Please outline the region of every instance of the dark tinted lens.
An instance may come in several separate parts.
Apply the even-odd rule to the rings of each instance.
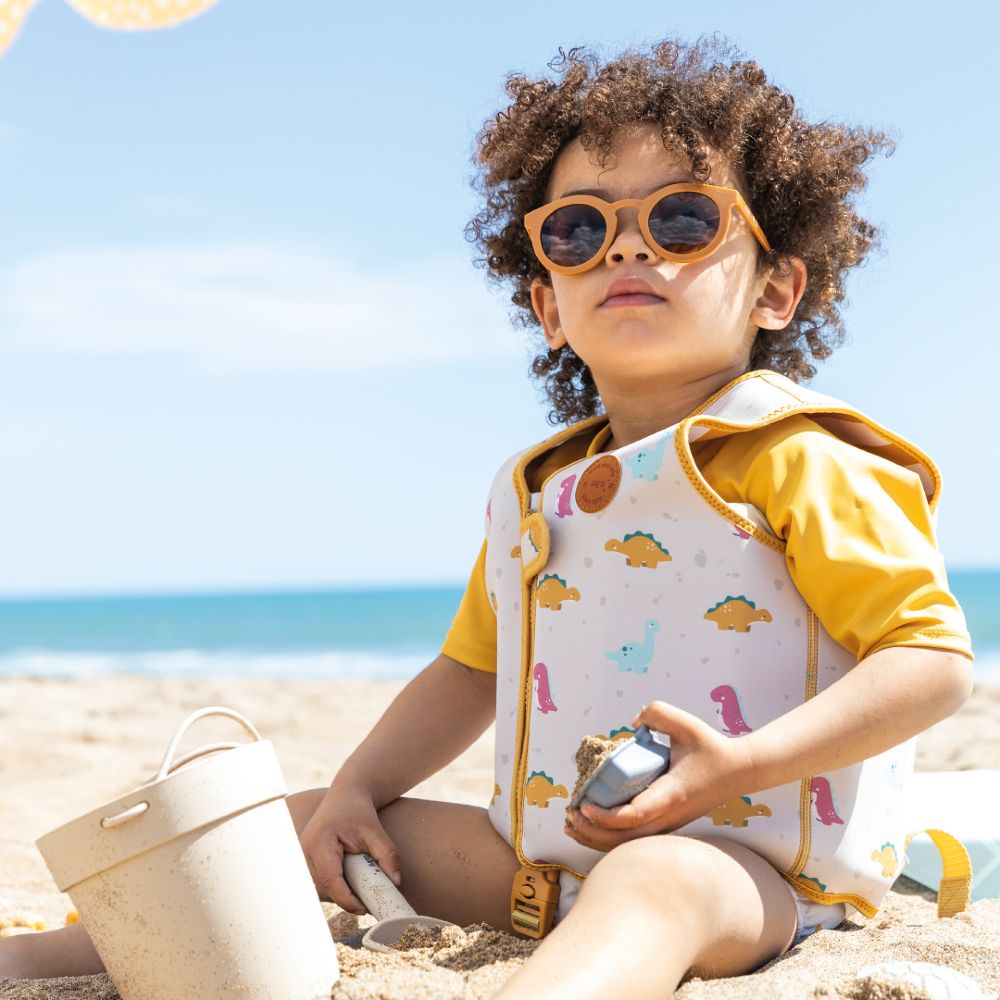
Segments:
[[[715,202],[706,195],[696,192],[680,192],[663,197],[654,207],[649,218],[649,226],[652,237],[664,250],[679,254],[693,253],[709,245],[719,231],[720,225],[720,211]]]
[[[606,233],[605,221],[600,212],[591,206],[575,205],[560,208],[548,216],[542,226],[540,237],[545,254],[557,265],[569,267],[580,265],[593,258],[602,247]]]

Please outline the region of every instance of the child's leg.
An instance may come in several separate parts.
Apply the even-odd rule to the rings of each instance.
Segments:
[[[55,978],[65,976],[81,976],[102,973],[105,969],[82,923],[77,922],[51,931],[27,933],[0,939],[0,979],[15,979]]]
[[[509,898],[514,876],[519,867],[514,852],[493,827],[484,808],[404,797],[379,810],[379,818],[401,855],[402,879],[400,890],[418,913],[448,919],[460,925],[483,921],[502,929],[510,929]],[[81,922],[57,930],[0,938],[0,978],[49,978],[103,973],[104,967]],[[292,794],[285,799],[297,834],[301,833],[328,789],[316,788]]]
[[[495,1000],[542,996],[550,1000],[587,1000],[625,993],[633,1000],[669,997],[689,970],[702,978],[718,978],[751,972],[789,948],[797,919],[793,902],[779,874],[760,856],[737,844],[714,837],[689,837],[668,835],[642,837],[615,847],[593,868],[568,914],[548,935],[531,958],[496,996]]]
[[[510,930],[510,894],[515,874],[520,866],[513,850],[492,826],[485,808],[414,798],[402,797],[378,811],[379,819],[400,853],[402,878],[400,890],[417,913],[446,919],[461,925],[484,921],[499,929]],[[297,832],[301,832],[326,793],[326,789],[311,789],[288,797],[287,801]]]

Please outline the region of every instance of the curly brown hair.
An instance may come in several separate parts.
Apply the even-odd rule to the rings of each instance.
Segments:
[[[642,122],[658,123],[664,148],[688,159],[695,180],[706,181],[712,172],[703,148],[706,143],[727,158],[743,181],[743,194],[774,249],[769,253],[758,247],[758,276],[768,267],[787,268],[789,254],[800,258],[807,266],[808,284],[790,323],[783,330],[758,330],[747,369],[771,368],[797,381],[810,379],[817,371],[807,358],[823,360],[845,339],[839,304],[845,297],[845,271],[860,264],[882,234],[855,212],[848,198],[868,184],[861,167],[882,147],[891,155],[896,145],[885,132],[824,122],[810,124],[795,109],[794,97],[769,82],[763,70],[715,33],[687,46],[675,37],[656,42],[648,53],[631,47],[606,63],[576,46],[546,64],[560,75],[558,81],[509,73],[504,88],[513,103],[486,122],[477,137],[473,163],[482,169],[471,180],[485,207],[465,226],[466,238],[484,253],[473,262],[487,267],[487,281],[500,285],[513,278],[514,324],[542,329],[531,305],[530,286],[536,276],[551,287],[550,275],[536,257],[522,221],[525,213],[546,202],[549,179],[561,150],[575,138],[605,166],[619,132]],[[544,347],[531,363],[532,376],[542,379],[552,409],[547,416],[550,424],[574,422],[599,413],[603,407],[588,366],[567,345],[552,351]]]

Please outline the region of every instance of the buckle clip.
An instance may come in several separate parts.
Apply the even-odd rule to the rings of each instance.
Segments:
[[[536,939],[544,937],[551,929],[555,917],[560,891],[558,869],[539,869],[523,865],[515,876],[511,896],[511,924],[514,931],[523,936]]]

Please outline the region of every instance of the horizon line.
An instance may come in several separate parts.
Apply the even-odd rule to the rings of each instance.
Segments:
[[[464,590],[468,580],[446,581],[433,579],[424,581],[384,581],[355,584],[330,582],[326,583],[256,584],[243,585],[229,584],[125,590],[112,589],[106,590],[31,592],[0,592],[0,604],[12,604],[50,601],[131,600],[207,597],[246,597],[288,595],[311,595],[345,593],[372,593],[398,591],[449,590]],[[983,566],[973,565],[946,567],[947,575],[986,575],[1000,573],[1000,565]]]

